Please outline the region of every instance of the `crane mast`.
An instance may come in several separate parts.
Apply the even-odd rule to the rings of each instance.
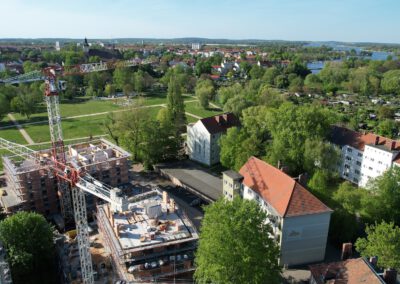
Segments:
[[[109,70],[118,67],[127,67],[136,66],[142,64],[151,64],[153,61],[147,60],[132,59],[123,61],[106,63],[91,63],[59,68],[49,67],[45,68],[41,71],[35,71],[6,79],[0,81],[0,83],[13,84],[38,81],[45,81],[45,90],[44,95],[48,113],[49,125],[52,147],[52,162],[46,166],[53,171],[57,177],[61,211],[66,223],[75,220],[80,258],[82,277],[83,283],[88,284],[94,283],[93,269],[90,248],[85,196],[85,192],[95,195],[110,203],[114,211],[122,211],[127,209],[127,200],[120,196],[120,191],[112,188],[96,180],[76,165],[68,163],[65,152],[63,137],[59,104],[59,89],[63,89],[62,82],[57,80],[59,75],[80,75],[88,73]],[[31,159],[39,163],[41,162],[34,151],[24,146],[0,138],[0,147],[8,150],[21,157]]]

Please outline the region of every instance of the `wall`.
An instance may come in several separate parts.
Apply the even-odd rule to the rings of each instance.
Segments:
[[[326,245],[329,227],[331,211],[326,213],[320,214],[305,215],[296,217],[290,217],[284,218],[282,226],[281,253],[280,263],[287,266],[323,261],[325,256]]]
[[[207,165],[211,165],[210,156],[210,135],[202,123],[199,121],[192,125],[188,125],[187,130],[187,140],[188,154],[190,159],[201,163]]]

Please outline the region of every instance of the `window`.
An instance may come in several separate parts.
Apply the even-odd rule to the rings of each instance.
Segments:
[[[382,161],[378,161],[378,164],[383,164]]]
[[[373,168],[371,167],[367,168],[370,170],[373,170]]]
[[[351,167],[347,164],[346,164],[343,166],[347,169],[349,169]]]
[[[362,153],[358,153],[358,157],[362,157]]]
[[[353,178],[353,181],[356,183],[358,183],[358,179],[357,178]]]
[[[352,150],[351,148],[347,148],[347,152],[350,152],[351,154]]]
[[[358,161],[355,163],[359,166],[361,166],[361,163],[362,162]]]
[[[346,155],[346,160],[351,161],[352,160],[351,157],[347,156]]]
[[[360,171],[359,170],[355,170],[355,172],[358,176],[360,173]]]
[[[374,158],[369,159],[372,161],[374,161]]]

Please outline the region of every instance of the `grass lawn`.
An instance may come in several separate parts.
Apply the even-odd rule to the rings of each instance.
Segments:
[[[219,114],[223,112],[221,109],[216,109],[210,108],[206,110],[199,106],[198,102],[191,102],[185,104],[185,111],[201,117],[203,118],[216,115],[217,114]]]
[[[9,128],[11,129],[6,129],[0,130],[0,137],[9,141],[21,144],[25,144],[27,143],[26,141],[20,133],[18,129],[16,128]]]

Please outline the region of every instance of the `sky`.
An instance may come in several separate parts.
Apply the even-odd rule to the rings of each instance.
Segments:
[[[51,0],[0,0],[0,38],[153,38],[205,37],[210,38],[241,39],[291,40],[323,41],[372,42],[400,43],[400,0],[199,0]]]

